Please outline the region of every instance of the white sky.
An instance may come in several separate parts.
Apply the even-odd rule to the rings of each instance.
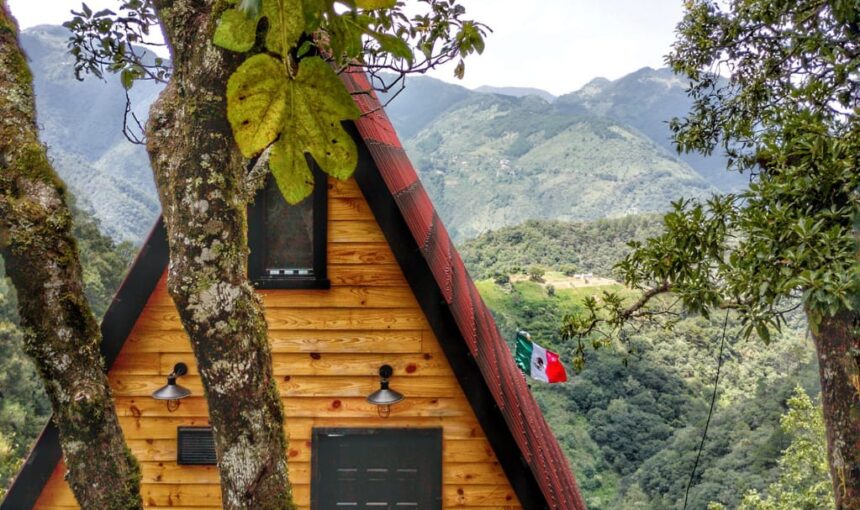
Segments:
[[[682,0],[461,0],[469,17],[485,22],[495,31],[488,36],[485,54],[467,59],[466,78],[461,82],[452,76],[452,67],[435,71],[430,75],[448,81],[457,82],[471,88],[483,85],[537,87],[558,95],[576,90],[595,77],[617,78],[645,66],[660,67],[674,37],[674,27],[682,17]],[[68,19],[70,9],[80,9],[80,0],[8,0],[11,10],[23,28],[41,24],[59,24]],[[88,0],[88,5],[94,9],[119,6],[119,0]]]

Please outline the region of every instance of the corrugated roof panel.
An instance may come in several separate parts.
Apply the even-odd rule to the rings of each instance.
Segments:
[[[425,246],[430,242],[430,238],[433,227],[433,219],[435,212],[429,197],[420,182],[421,181],[417,181],[409,187],[394,194],[394,198],[413,236],[422,252]]]
[[[379,141],[367,140],[366,144],[389,190],[395,195],[402,192],[418,182],[418,176],[402,147]],[[365,125],[360,122],[360,126]],[[360,129],[361,134],[364,130]]]
[[[478,342],[477,329],[474,304],[472,300],[471,289],[472,282],[470,281],[467,273],[462,265],[452,264],[452,299],[449,306],[454,317],[468,345],[469,349],[473,356],[478,356],[478,351],[477,346]]]
[[[422,251],[441,290],[446,303],[450,305],[453,299],[453,279],[452,256],[454,249],[447,231],[438,215],[434,213],[433,222],[433,231]]]

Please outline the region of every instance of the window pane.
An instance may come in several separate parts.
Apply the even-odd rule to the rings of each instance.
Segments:
[[[265,215],[264,230],[266,253],[264,259],[264,276],[293,275],[313,275],[313,195],[296,205],[288,205],[271,177],[264,193]]]

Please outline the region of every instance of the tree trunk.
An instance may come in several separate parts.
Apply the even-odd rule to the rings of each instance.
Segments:
[[[243,57],[217,48],[211,42],[220,12],[229,3],[210,0],[163,0],[156,3],[159,17],[172,52],[174,75],[151,110],[147,131],[148,147],[164,215],[170,250],[168,286],[192,345],[204,387],[215,438],[224,509],[280,509],[293,507],[285,453],[287,444],[283,429],[283,409],[273,376],[266,324],[261,304],[246,276],[247,246],[246,201],[242,192],[242,182],[247,172],[226,117],[226,82]]]
[[[824,317],[813,336],[817,350],[819,365],[823,407],[828,447],[828,456],[837,510],[860,510],[860,314],[844,311],[832,317]]]
[[[17,291],[19,316],[25,336],[25,349],[33,359],[44,381],[52,406],[68,471],[67,479],[80,506],[93,509],[142,509],[139,487],[140,475],[138,465],[126,446],[117,418],[100,351],[101,337],[99,327],[84,295],[81,266],[72,231],[72,217],[65,201],[64,187],[51,166],[38,136],[31,74],[17,40],[17,26],[4,0],[0,0],[0,252],[6,261],[6,270]]]

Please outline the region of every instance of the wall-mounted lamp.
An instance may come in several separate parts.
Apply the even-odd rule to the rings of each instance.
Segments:
[[[176,379],[181,376],[186,375],[188,371],[187,365],[180,362],[175,365],[172,373],[167,376],[167,384],[152,393],[152,398],[159,400],[166,400],[168,411],[173,412],[179,408],[180,400],[190,396],[192,391],[184,387],[176,384]]]
[[[403,400],[404,396],[400,393],[389,388],[389,380],[393,373],[393,368],[387,364],[379,367],[380,385],[380,389],[374,392],[367,397],[367,402],[377,406],[379,416],[384,418],[390,416],[390,406]]]

